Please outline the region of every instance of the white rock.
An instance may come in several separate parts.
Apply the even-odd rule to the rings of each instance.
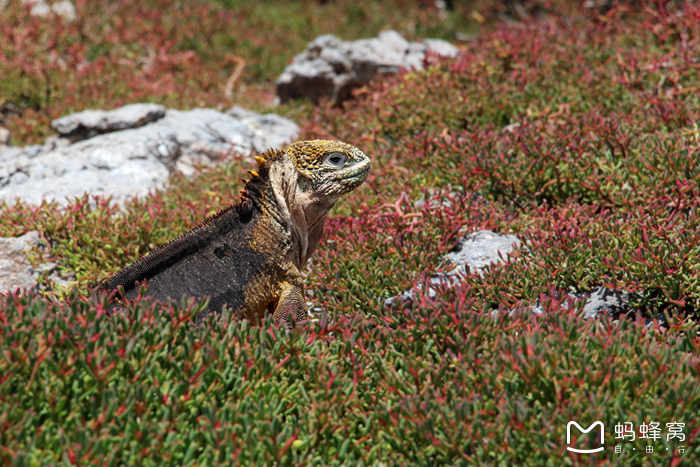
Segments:
[[[35,246],[39,246],[42,242],[38,232],[32,231],[20,237],[10,238],[0,238],[0,293],[13,292],[18,288],[23,288],[32,289],[36,287],[36,272],[29,264],[27,260],[29,250]]]
[[[31,6],[30,14],[33,16],[42,17],[47,17],[52,14],[59,16],[68,21],[74,21],[77,17],[76,10],[74,4],[69,0],[62,0],[49,3],[43,0],[21,0],[21,4]],[[4,4],[0,4],[0,8],[4,6]]]
[[[3,127],[0,127],[0,148],[7,146],[9,146],[11,137],[10,138],[10,133],[8,129]]]
[[[253,146],[256,151],[261,152],[271,148],[279,148],[284,146],[294,139],[300,133],[300,127],[290,120],[286,119],[275,114],[258,114],[254,112],[247,111],[239,107],[235,107],[226,112],[227,114],[238,117],[243,124],[253,133]]]
[[[69,136],[80,132],[85,138],[96,134],[122,130],[139,127],[159,119],[165,115],[166,108],[160,105],[139,103],[127,105],[111,111],[97,110],[87,110],[57,119],[52,122],[53,129],[63,136]]]
[[[229,154],[247,155],[254,149],[262,151],[270,147],[281,147],[293,141],[299,132],[298,125],[277,115],[261,115],[241,109],[225,114],[213,109],[196,109],[188,111],[169,110],[149,104],[127,106],[111,111],[88,111],[62,118],[54,122],[56,128],[68,136],[53,140],[43,146],[0,149],[0,199],[12,203],[16,198],[36,205],[45,199],[54,199],[65,205],[69,198],[81,196],[85,193],[112,197],[113,201],[120,203],[134,196],[142,196],[165,185],[174,171],[178,170],[189,176],[195,173],[197,164],[206,165],[216,163]],[[79,140],[85,134],[94,136]]]
[[[429,281],[434,285],[444,285],[451,287],[458,283],[461,276],[471,273],[482,274],[487,266],[502,262],[513,249],[522,243],[515,235],[495,233],[489,230],[483,230],[474,233],[468,234],[459,241],[452,252],[446,255],[443,259],[449,261],[453,266],[446,274],[434,274]],[[395,300],[412,301],[416,294],[412,291],[406,291],[399,296],[386,299],[384,305],[389,306],[393,304]],[[432,288],[428,288],[428,297],[435,297],[436,291]]]
[[[483,230],[467,235],[461,239],[453,251],[445,257],[456,267],[447,273],[450,276],[461,273],[465,274],[470,272],[479,274],[483,274],[486,267],[493,264],[502,262],[513,249],[521,244],[520,240],[515,235],[509,234],[501,234],[495,233],[489,230]]]
[[[440,56],[455,57],[460,49],[445,41],[434,39],[427,39],[419,43],[410,43],[395,31],[383,31],[377,38],[364,39],[352,42],[344,42],[332,35],[319,36],[307,46],[304,52],[298,55],[277,80],[277,93],[281,102],[299,98],[308,98],[316,102],[323,97],[329,97],[336,102],[349,98],[352,89],[367,83],[379,75],[398,72],[401,68],[412,69],[421,69],[428,51]]]

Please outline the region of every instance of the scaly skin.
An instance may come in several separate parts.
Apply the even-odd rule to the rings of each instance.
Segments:
[[[198,323],[210,312],[220,312],[225,304],[237,317],[257,322],[268,312],[272,314],[275,322],[293,327],[295,323],[307,319],[307,310],[300,271],[314,252],[321,237],[326,216],[340,196],[351,192],[363,183],[369,172],[371,163],[368,157],[358,149],[345,143],[322,140],[296,142],[283,150],[269,150],[261,157],[256,157],[259,166],[258,171],[248,171],[253,176],[246,183],[241,202],[226,208],[186,233],[120,271],[100,286],[98,290],[113,291],[122,285],[127,300],[138,296],[139,284],[145,280],[148,286],[146,295],[163,301],[169,299],[179,300],[185,294],[192,297],[211,296],[209,306],[197,318]],[[120,305],[118,301],[109,306],[112,310]]]

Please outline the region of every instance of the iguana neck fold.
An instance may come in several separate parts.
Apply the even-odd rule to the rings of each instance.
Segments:
[[[287,157],[270,167],[269,176],[269,182],[274,194],[278,212],[283,222],[282,228],[288,231],[291,236],[292,246],[287,253],[287,258],[299,269],[303,268],[310,257],[314,252],[321,238],[325,219],[329,211],[339,198],[326,198],[320,199],[309,192],[302,190],[303,183],[298,183],[298,178],[302,176],[295,169],[293,162]]]

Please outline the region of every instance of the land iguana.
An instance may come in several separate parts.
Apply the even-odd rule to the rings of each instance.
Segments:
[[[308,319],[300,271],[315,250],[322,235],[325,218],[340,196],[353,191],[365,181],[371,166],[371,160],[359,149],[341,142],[321,140],[295,142],[284,150],[271,149],[256,159],[259,167],[246,182],[241,201],[226,208],[187,232],[121,270],[97,288],[102,291],[113,291],[123,286],[127,300],[136,298],[140,288],[139,284],[145,280],[148,287],[145,295],[163,301],[170,299],[180,300],[185,294],[191,297],[210,297],[209,306],[196,317],[199,324],[208,313],[220,312],[225,304],[237,317],[257,322],[269,311],[277,325],[281,323],[291,328],[299,321]],[[121,303],[119,296],[108,308],[110,313],[119,308]]]

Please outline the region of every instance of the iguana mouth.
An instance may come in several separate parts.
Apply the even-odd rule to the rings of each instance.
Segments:
[[[343,182],[356,181],[362,183],[366,179],[371,168],[371,164],[368,160],[360,165],[355,166],[340,172],[339,175],[342,175],[336,180]]]
[[[341,195],[352,191],[363,183],[366,179],[371,168],[368,167],[360,171],[354,171],[350,174],[346,176],[331,182],[337,185],[340,190],[336,190],[335,195]]]

